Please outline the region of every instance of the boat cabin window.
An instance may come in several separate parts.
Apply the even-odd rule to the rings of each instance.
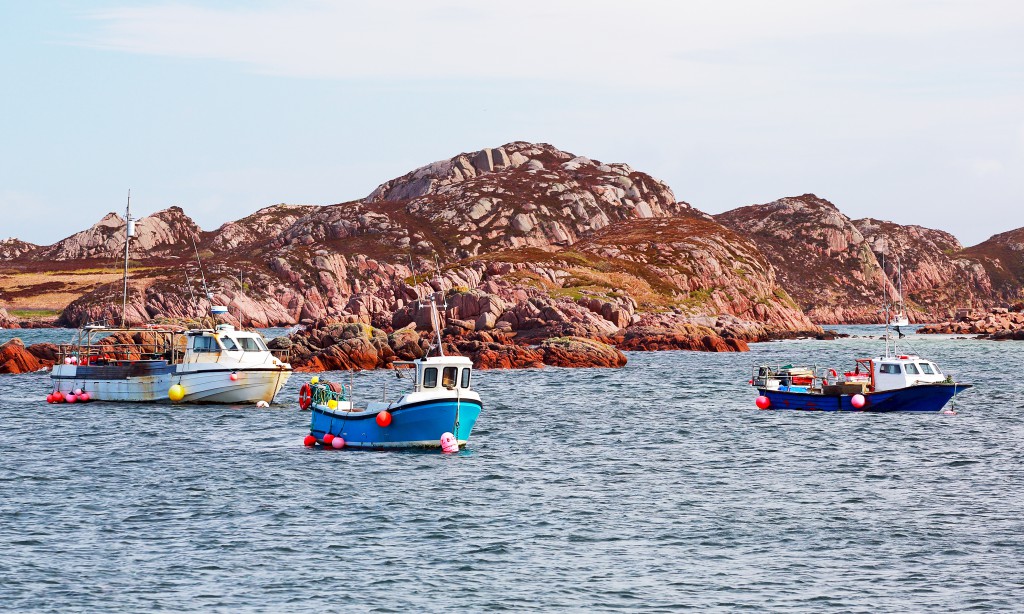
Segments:
[[[216,352],[220,350],[220,348],[217,343],[215,338],[207,336],[197,336],[193,338],[192,349],[196,352]]]
[[[461,383],[461,387],[465,389],[470,388],[471,374],[471,368],[465,368],[462,370]]]
[[[906,363],[906,370],[907,374],[917,375],[921,373],[918,368],[914,363]]]
[[[233,339],[229,337],[221,337],[220,341],[226,350],[232,351],[236,351],[239,349]]]
[[[902,372],[901,368],[899,364],[892,364],[882,363],[879,368],[879,372],[885,374],[899,374]]]
[[[449,389],[454,388],[457,383],[457,377],[458,367],[446,367],[443,369],[442,382],[442,386]]]
[[[435,367],[429,367],[424,369],[423,376],[423,388],[433,388],[437,386],[438,369]]]
[[[937,374],[937,369],[933,369],[933,365],[929,363],[923,362],[919,364],[921,371],[925,374],[933,375],[931,374]]]
[[[250,352],[253,351],[267,351],[267,349],[260,339],[249,337],[240,337],[238,341],[244,351]]]

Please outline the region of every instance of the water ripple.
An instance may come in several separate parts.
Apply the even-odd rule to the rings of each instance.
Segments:
[[[302,381],[296,377],[273,408],[86,405],[46,406],[47,375],[35,374],[0,380],[0,602],[5,609],[31,611],[276,611],[315,607],[376,612],[462,610],[672,611],[682,609],[889,612],[937,610],[1015,610],[1024,600],[1024,449],[1023,354],[1014,343],[915,338],[916,349],[948,369],[970,374],[979,386],[956,400],[957,415],[846,415],[756,411],[746,379],[756,360],[844,365],[850,355],[875,350],[875,341],[853,337],[832,342],[794,341],[754,345],[751,354],[633,353],[626,368],[614,371],[554,369],[479,373],[476,384],[487,404],[468,450],[456,455],[306,450],[300,443],[309,419],[291,404]],[[389,373],[358,374],[360,389],[377,391]]]

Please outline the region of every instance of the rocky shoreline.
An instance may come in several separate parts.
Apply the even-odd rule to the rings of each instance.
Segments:
[[[917,330],[918,334],[937,334],[976,335],[980,338],[995,340],[1024,340],[1024,304],[1018,303],[1011,307],[992,308],[986,311],[964,311],[954,320],[924,326]]]

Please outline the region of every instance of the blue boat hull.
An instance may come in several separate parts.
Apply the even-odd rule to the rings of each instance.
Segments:
[[[864,394],[865,403],[862,408],[854,408],[851,402],[853,395],[830,395],[759,389],[760,394],[767,397],[770,401],[769,409],[782,410],[815,411],[890,412],[939,412],[953,396],[971,387],[971,384],[952,384],[940,383],[918,385],[900,389]]]
[[[390,408],[392,421],[386,428],[377,425],[375,412],[355,412],[333,411],[316,404],[311,406],[311,419],[310,432],[321,444],[326,433],[345,439],[345,447],[376,449],[401,448],[440,448],[440,436],[446,432],[454,433],[460,445],[465,445],[482,408],[482,404],[473,400],[439,399]]]

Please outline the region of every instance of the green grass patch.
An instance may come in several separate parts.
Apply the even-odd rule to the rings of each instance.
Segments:
[[[48,317],[60,315],[60,310],[48,309],[14,309],[7,312],[14,317],[25,318]]]

